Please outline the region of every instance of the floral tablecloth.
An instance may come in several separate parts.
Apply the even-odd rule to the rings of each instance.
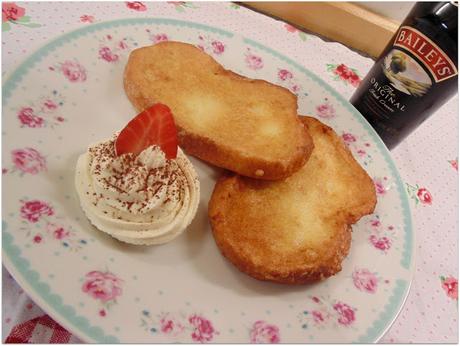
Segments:
[[[405,182],[411,203],[416,241],[416,273],[408,299],[400,315],[381,341],[399,343],[447,342],[452,343],[458,342],[458,295],[457,291],[458,259],[458,95],[440,109],[402,144],[392,151],[392,155]],[[2,3],[2,14],[2,76],[13,70],[26,56],[57,35],[96,22],[132,17],[158,17],[182,19],[216,26],[243,35],[275,49],[301,63],[331,85],[345,97],[349,98],[374,62],[337,43],[326,42],[312,35],[304,33],[285,23],[257,13],[232,3],[170,2],[157,3],[149,2],[34,2]],[[3,301],[2,328],[4,342],[71,343],[80,341],[46,315],[34,302],[30,300],[4,268],[3,270]],[[318,116],[331,116],[335,112],[333,108],[324,105],[317,108]],[[111,59],[110,52],[102,52],[104,58]]]

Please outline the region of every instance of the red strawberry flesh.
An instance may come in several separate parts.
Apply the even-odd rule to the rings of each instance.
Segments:
[[[177,135],[177,131],[171,111],[165,104],[157,103],[141,112],[128,123],[118,136],[115,143],[116,154],[119,156],[126,153],[132,153],[136,155],[140,154],[143,150],[152,145],[158,145],[164,153],[167,159],[173,159],[177,157],[178,144]]]

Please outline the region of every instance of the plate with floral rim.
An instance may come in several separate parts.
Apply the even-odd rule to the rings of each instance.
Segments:
[[[375,342],[384,334],[396,317],[407,297],[414,269],[414,244],[409,205],[401,179],[389,153],[374,131],[357,111],[331,87],[302,65],[277,51],[246,38],[221,29],[191,22],[160,18],[142,18],[98,23],[60,36],[33,53],[6,78],[3,87],[3,233],[3,262],[21,286],[43,309],[64,326],[86,342],[129,342],[133,343],[194,342],[232,343]],[[204,50],[227,68],[248,77],[264,79],[287,88],[297,94],[300,114],[317,114],[321,121],[334,128],[359,162],[374,180],[378,197],[375,213],[360,220],[354,227],[352,247],[340,273],[320,283],[302,286],[289,286],[257,281],[241,273],[221,256],[214,242],[207,217],[207,203],[220,171],[196,159],[190,158],[198,172],[202,189],[198,213],[186,232],[168,244],[150,247],[138,247],[122,244],[94,229],[83,214],[74,188],[75,160],[91,143],[109,136],[124,126],[135,113],[123,91],[122,75],[129,52],[137,47],[154,44],[164,40],[173,40],[191,43]]]

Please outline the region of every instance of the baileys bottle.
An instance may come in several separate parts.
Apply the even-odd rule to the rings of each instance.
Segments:
[[[458,26],[458,2],[423,2],[416,4],[403,22],[400,27],[357,90],[353,95],[350,101],[372,125],[390,150],[401,142],[406,136],[425,120],[438,108],[457,92],[458,74],[457,48]]]

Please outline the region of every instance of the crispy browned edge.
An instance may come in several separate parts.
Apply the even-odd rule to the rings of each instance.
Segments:
[[[219,145],[214,141],[207,137],[200,136],[177,125],[179,145],[189,154],[215,165],[255,179],[272,180],[283,179],[290,176],[304,165],[310,156],[314,146],[312,138],[301,122],[297,119],[298,123],[301,127],[304,134],[303,141],[297,148],[296,152],[292,153],[292,157],[283,161],[268,161],[261,157],[244,157],[230,145],[224,147]],[[130,61],[132,56],[131,53],[124,72],[124,89],[127,96],[130,101],[139,112],[145,108],[145,104],[154,103],[153,101],[146,100],[131,83],[130,72],[131,66]],[[269,84],[283,90],[288,92],[290,96],[297,98],[297,96],[293,94],[287,89],[264,80],[252,79],[242,76],[230,70],[227,70],[210,56],[208,57],[218,65],[218,73],[237,79],[248,80],[255,84],[260,83]],[[255,175],[257,170],[261,170],[264,172],[263,176]],[[158,45],[172,44],[177,42],[163,42]],[[136,51],[144,48],[139,48],[134,51]]]
[[[351,225],[356,222],[362,217],[373,212],[377,201],[375,193],[370,201],[362,207],[352,211],[345,218],[342,229],[334,239],[334,245],[324,249],[322,259],[326,258],[329,260],[313,269],[308,267],[304,268],[300,267],[296,270],[292,271],[283,271],[283,268],[276,268],[269,270],[256,266],[248,259],[244,258],[225,242],[219,235],[224,233],[220,230],[225,226],[225,211],[223,208],[225,201],[233,193],[239,189],[239,185],[240,179],[237,174],[230,172],[225,172],[219,179],[216,184],[208,205],[208,213],[214,238],[219,249],[223,255],[241,271],[258,280],[269,281],[285,284],[307,284],[325,279],[341,271],[343,259],[348,255],[350,249],[352,228]],[[314,118],[306,117],[301,117],[303,122],[308,126],[306,118],[312,119],[322,125],[322,128],[325,133],[334,133],[332,137],[338,144],[347,161],[356,161],[349,150],[337,136],[331,128],[323,124]],[[373,185],[371,178],[366,173],[369,183]]]

